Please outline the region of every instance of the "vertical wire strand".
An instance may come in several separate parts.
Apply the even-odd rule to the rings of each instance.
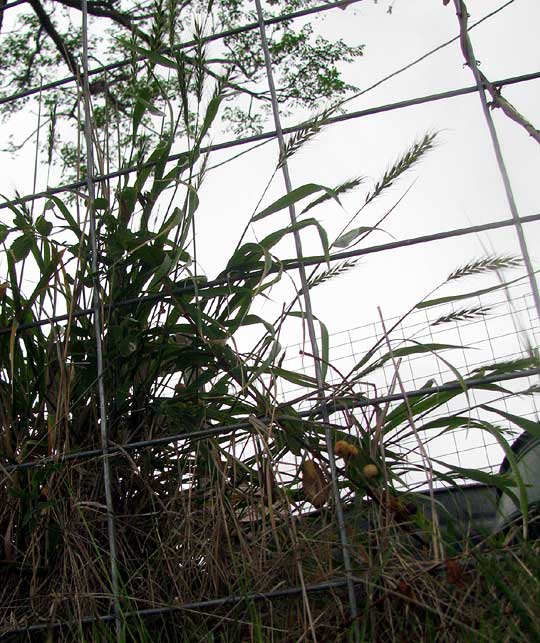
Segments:
[[[467,10],[465,3],[460,0],[454,0],[456,11],[460,25],[463,52],[472,71],[477,86],[482,108],[487,125],[509,206],[518,238],[520,249],[525,265],[535,305],[537,315],[540,320],[540,296],[523,228],[520,219],[515,200],[512,187],[493,120],[486,97],[484,85],[468,32],[466,28]]]
[[[121,640],[121,630],[117,560],[116,534],[112,495],[111,467],[109,456],[109,438],[106,403],[103,376],[103,356],[101,310],[99,291],[98,268],[98,250],[94,204],[95,200],[94,167],[92,131],[91,125],[92,121],[90,94],[88,79],[88,15],[87,0],[82,0],[82,57],[83,73],[82,84],[84,104],[84,127],[86,151],[88,201],[90,231],[94,329],[96,342],[97,377],[100,423],[101,444],[103,457],[103,474],[106,504],[108,539],[110,561],[111,583],[117,642]]]
[[[354,636],[357,642],[360,638],[356,597],[349,547],[339,489],[331,430],[328,425],[330,420],[327,406],[325,400],[321,399],[321,412],[325,425],[325,439],[330,467],[332,488],[341,545],[342,556],[345,569],[350,613]],[[264,55],[268,83],[270,92],[274,122],[282,160],[281,167],[287,193],[292,192],[292,185],[285,151],[286,151],[272,66],[262,8],[260,0],[255,0],[262,47]],[[324,384],[314,323],[312,306],[305,268],[302,263],[299,267],[299,272],[312,354],[314,358],[314,366],[318,391],[323,396]],[[297,257],[300,262],[303,258],[301,238],[298,230],[294,229],[293,234]],[[289,210],[291,225],[295,225],[297,220],[295,206],[291,203]]]
[[[42,110],[43,94],[40,89],[38,100],[38,110],[37,125],[36,140],[34,161],[33,180],[33,185],[32,190],[35,194],[37,186],[37,180],[39,165],[39,152],[40,140],[41,124]],[[35,202],[32,202],[31,211],[32,218],[33,217],[34,209]],[[42,86],[44,81],[40,77],[40,85]]]

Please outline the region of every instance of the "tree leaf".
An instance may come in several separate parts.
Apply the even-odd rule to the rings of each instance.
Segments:
[[[47,221],[43,215],[41,215],[36,219],[35,226],[38,233],[42,236],[47,237],[51,232],[53,228],[53,224]]]
[[[27,257],[31,249],[34,240],[32,236],[28,234],[24,234],[13,241],[11,245],[10,250],[12,252],[16,262],[19,262]]]

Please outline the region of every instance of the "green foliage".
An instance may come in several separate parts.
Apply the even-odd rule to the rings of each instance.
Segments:
[[[190,132],[198,113],[186,114],[187,95],[200,101],[207,78],[219,80],[227,91],[224,99],[228,103],[222,113],[226,125],[240,135],[261,130],[269,115],[265,91],[261,92],[258,86],[264,75],[264,61],[260,51],[258,30],[227,36],[219,46],[217,56],[209,59],[204,41],[210,23],[214,32],[224,31],[254,21],[252,3],[233,0],[221,0],[210,4],[189,2],[178,5],[172,2],[155,2],[149,12],[145,2],[99,7],[90,3],[88,8],[92,35],[90,47],[96,61],[105,56],[110,63],[122,63],[118,68],[91,76],[90,89],[93,101],[94,124],[102,137],[120,122],[121,147],[129,148],[131,139],[136,136],[140,147],[147,138],[146,149],[156,141],[156,120],[162,116],[169,103],[183,104],[184,132]],[[37,14],[28,3],[19,10],[11,29],[0,33],[0,57],[3,62],[0,72],[1,97],[8,96],[15,88],[24,89],[57,79],[61,68],[64,75],[73,73],[72,67],[80,57],[80,4],[62,1],[43,8],[44,14]],[[295,106],[310,107],[315,100],[337,101],[356,88],[343,81],[341,71],[343,63],[352,62],[363,54],[363,46],[350,46],[342,40],[332,41],[316,35],[310,23],[300,27],[292,20],[268,27],[280,98],[289,109]],[[66,85],[44,94],[51,128],[43,153],[73,172],[78,164],[76,144],[64,136],[59,150],[56,132],[60,123],[68,125],[77,111],[78,91],[73,85]],[[267,7],[268,18],[300,9],[300,4],[292,0]],[[0,114],[8,116],[21,109],[26,101],[20,100],[1,105]],[[313,0],[301,3],[302,7],[318,4]],[[20,146],[12,142],[13,152]],[[181,48],[188,41],[192,46]],[[132,111],[136,116],[130,124]]]

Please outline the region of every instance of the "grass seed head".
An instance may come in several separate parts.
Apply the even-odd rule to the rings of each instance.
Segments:
[[[329,494],[329,484],[327,476],[319,464],[315,461],[311,459],[306,459],[302,466],[302,485],[306,499],[317,509],[322,508],[328,500]]]
[[[378,467],[374,464],[369,463],[365,465],[362,470],[363,474],[365,478],[370,479],[377,477],[379,475],[379,471]]]
[[[358,455],[358,449],[352,444],[344,440],[340,440],[335,443],[334,449],[335,455],[342,458],[347,461],[347,460]]]

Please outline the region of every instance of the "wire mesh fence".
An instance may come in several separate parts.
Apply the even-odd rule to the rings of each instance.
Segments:
[[[481,315],[468,320],[459,319],[460,306],[457,302],[440,304],[425,310],[417,309],[406,320],[398,317],[386,320],[387,325],[394,327],[393,335],[396,347],[407,345],[412,340],[426,344],[447,344],[455,346],[441,355],[426,353],[403,357],[400,367],[401,376],[407,391],[418,390],[427,385],[439,385],[453,378],[456,372],[471,376],[478,376],[490,365],[503,362],[519,362],[527,353],[528,347],[537,345],[539,329],[533,301],[527,284],[521,283],[514,284],[504,291],[474,297],[468,301],[469,309],[482,311]],[[448,434],[436,429],[424,434],[424,443],[430,457],[462,467],[498,473],[506,454],[496,438],[463,426]],[[384,333],[380,320],[332,334],[329,339],[330,367],[327,378],[328,387],[338,386],[344,381],[344,373],[349,373]],[[471,390],[468,399],[446,403],[436,413],[430,414],[430,419],[469,412],[474,408],[472,416],[480,419],[486,412],[479,406],[489,404],[518,416],[538,421],[537,399],[534,395],[519,396],[507,393]],[[359,392],[367,397],[388,395],[391,391],[395,371],[392,364],[386,364],[367,382],[358,384]],[[301,354],[305,348],[305,343],[287,347],[287,356],[284,362],[294,371],[308,375],[312,374],[312,369]],[[399,441],[399,448],[420,466],[422,458],[414,437]],[[405,485],[409,488],[426,485],[425,471],[420,470],[404,476]],[[281,396],[284,401],[301,395],[303,388],[282,382]],[[535,376],[519,381],[517,390],[534,389],[537,380]],[[382,356],[385,348],[380,348],[377,355]],[[511,430],[510,422],[502,422]]]
[[[289,627],[297,640],[362,640],[358,595],[381,588],[369,575],[370,557],[357,534],[367,526],[378,548],[392,523],[400,526],[404,543],[392,563],[406,559],[414,575],[428,559],[436,571],[446,557],[432,503],[428,537],[411,526],[411,517],[423,511],[411,509],[403,502],[420,489],[434,497],[436,487],[470,481],[474,471],[490,475],[495,486],[505,449],[527,419],[537,426],[536,384],[540,370],[536,354],[540,303],[523,225],[538,221],[540,215],[519,217],[484,93],[499,101],[501,87],[540,78],[540,72],[490,82],[476,68],[463,3],[455,0],[461,34],[426,55],[458,39],[476,82],[472,86],[348,113],[328,113],[318,120],[284,128],[267,27],[350,6],[355,0],[310,7],[265,19],[263,6],[256,0],[251,22],[210,35],[196,29],[195,37],[170,48],[146,41],[133,47],[131,58],[89,69],[88,17],[100,8],[83,0],[80,61],[63,52],[72,76],[4,96],[3,105],[73,84],[85,136],[79,150],[82,178],[0,203],[14,218],[12,227],[2,227],[3,241],[17,229],[22,232],[5,255],[0,336],[6,357],[0,370],[4,440],[1,469],[6,508],[2,516],[3,550],[8,579],[0,595],[3,639],[39,635],[120,640],[172,640],[183,627],[196,639],[289,640]],[[323,126],[472,93],[481,98],[513,218],[352,250],[341,235],[331,249],[316,220],[307,220],[297,208],[299,198],[320,193],[310,207],[338,197],[351,186],[333,190],[314,185],[296,188],[287,162],[299,146]],[[425,301],[406,319],[383,319],[329,336],[321,332],[310,290],[331,273],[306,272],[376,253],[500,228],[516,228],[522,258],[492,258],[466,267],[465,274],[525,265],[525,276],[466,296],[448,296],[438,305]],[[279,148],[278,171],[283,172],[285,195],[250,218],[250,223],[287,209],[291,222],[259,243],[240,245],[225,269],[212,281],[198,275],[198,258],[187,253],[187,238],[196,237],[197,177],[205,171],[208,153],[275,138]],[[190,127],[186,93],[182,95],[188,147],[175,152],[174,129],[152,153],[119,161],[111,171],[95,128],[99,114],[90,78],[119,69],[148,67],[157,86],[165,79],[154,70],[160,66],[195,84],[200,106],[206,100],[206,114]],[[258,34],[274,125],[274,130],[209,145],[206,138],[225,91],[240,90],[228,74],[214,74],[201,62],[203,45],[243,34]],[[297,291],[285,314],[302,318],[309,339],[283,354],[277,340],[284,316],[271,325],[249,311],[253,296],[290,271],[298,281]],[[262,324],[268,333],[250,355],[232,347],[231,338],[240,325]],[[153,208],[184,188],[183,202],[152,231]],[[302,238],[308,225],[318,229],[325,254],[303,253]],[[145,111],[156,111],[142,90],[133,103],[133,139]],[[294,258],[278,260],[271,249],[288,234],[293,240]],[[37,263],[37,277],[24,283],[15,266],[29,257]],[[401,163],[403,167],[430,147],[428,136]],[[398,176],[399,168],[366,196],[366,204]],[[62,220],[60,240],[55,240],[46,213]],[[206,75],[216,84],[209,98],[200,79]],[[31,206],[45,198],[43,213],[35,217]],[[529,124],[512,111],[512,117],[534,137]],[[403,596],[410,587],[393,584],[390,591]],[[0,16],[21,3],[0,4]],[[187,266],[181,280],[175,264]],[[75,233],[75,245],[61,236]],[[67,250],[74,262],[62,263]],[[273,615],[276,604],[286,617]]]

